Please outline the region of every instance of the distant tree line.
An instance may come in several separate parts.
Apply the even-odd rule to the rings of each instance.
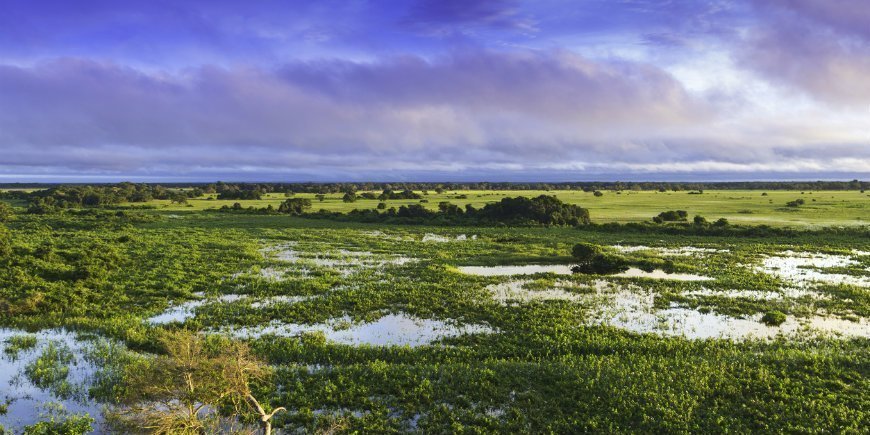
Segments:
[[[155,199],[168,200],[180,203],[186,203],[189,198],[199,197],[205,192],[199,187],[183,189],[177,188],[169,188],[159,185],[124,183],[109,185],[64,185],[31,192],[15,191],[3,192],[0,198],[25,200],[29,202],[28,213],[45,213],[65,208],[102,207],[128,202],[133,203],[144,203]]]
[[[348,183],[177,183],[147,184],[135,184],[135,186],[148,186],[165,190],[178,189],[198,189],[203,192],[224,195],[224,199],[248,199],[242,196],[255,196],[257,191],[260,195],[267,193],[300,193],[331,194],[353,192],[384,192],[389,191],[401,195],[405,192],[420,191],[442,193],[446,191],[479,190],[580,190],[589,192],[609,190],[614,191],[689,191],[700,194],[705,190],[864,190],[870,188],[870,181],[860,181],[856,179],[851,181],[758,181],[736,182],[568,182],[556,183],[532,182],[468,182],[462,183],[446,182],[402,182],[398,183],[376,182]],[[80,188],[89,187],[97,189],[130,186],[134,183],[75,185],[40,184],[36,183],[0,183],[0,189],[49,188]],[[17,192],[7,192],[3,195],[14,194]]]

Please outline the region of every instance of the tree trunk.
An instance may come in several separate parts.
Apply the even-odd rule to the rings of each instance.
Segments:
[[[263,429],[264,431],[264,435],[271,435],[271,429],[272,431],[271,425],[271,421],[267,420],[268,421],[264,421],[264,425]]]

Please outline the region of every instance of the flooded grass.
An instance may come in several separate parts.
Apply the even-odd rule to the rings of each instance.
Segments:
[[[832,233],[744,238],[633,233],[577,228],[502,228],[369,225],[298,219],[292,217],[190,213],[182,219],[160,219],[160,212],[149,212],[157,218],[133,224],[73,216],[17,216],[13,251],[22,257],[0,276],[4,331],[0,336],[3,393],[17,397],[0,423],[17,430],[39,418],[42,403],[61,403],[70,411],[100,418],[98,397],[109,397],[120,376],[116,362],[127,348],[153,350],[158,333],[180,329],[244,340],[276,370],[274,382],[257,388],[268,404],[293,410],[276,417],[275,426],[288,433],[312,433],[338,423],[339,432],[380,433],[467,431],[488,433],[593,432],[860,432],[864,422],[870,296],[864,283],[870,244],[849,234]],[[571,248],[580,241],[614,249],[636,266],[624,276],[571,273]],[[802,260],[789,274],[764,269],[765,259],[793,256]],[[65,325],[111,337],[104,346],[52,327]],[[809,273],[852,277],[855,281],[809,279]],[[773,310],[785,315],[768,326],[762,318]],[[848,262],[819,259],[818,255],[848,257]],[[425,240],[428,233],[447,241]],[[20,387],[6,387],[14,376]],[[49,349],[50,333],[57,343]]]
[[[828,272],[827,269],[842,268],[847,268],[861,264],[853,256],[803,252],[785,251],[781,255],[765,257],[758,269],[762,272],[779,277],[793,283],[814,283],[819,282],[837,284],[846,284],[864,287],[870,287],[870,271],[870,267],[856,270],[864,276]]]
[[[103,421],[102,412],[104,402],[97,399],[110,397],[110,391],[119,381],[117,366],[119,362],[130,358],[126,349],[112,341],[91,337],[84,338],[68,331],[55,329],[26,334],[14,329],[0,328],[0,342],[5,358],[0,358],[0,401],[7,403],[6,412],[0,416],[0,423],[8,429],[18,431],[41,420],[44,414],[78,415],[87,414],[96,420],[96,427],[100,427]]]

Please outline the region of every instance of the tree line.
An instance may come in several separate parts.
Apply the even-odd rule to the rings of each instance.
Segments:
[[[303,193],[326,194],[384,191],[402,192],[407,191],[432,191],[438,193],[446,191],[477,190],[580,190],[592,192],[604,190],[619,191],[625,190],[652,191],[753,190],[865,190],[870,188],[870,181],[861,181],[856,179],[849,181],[755,181],[733,182],[575,182],[546,183],[542,182],[422,182],[300,183],[228,183],[224,182],[206,183],[184,183],[136,184],[127,182],[114,184],[66,184],[10,183],[0,184],[0,189],[49,189],[76,190],[89,188],[93,190],[108,189],[128,190],[133,186],[145,186],[158,191],[185,189],[195,189],[203,193],[217,193],[227,199],[257,199],[244,197],[268,193]],[[4,195],[28,195],[24,192],[5,192]]]

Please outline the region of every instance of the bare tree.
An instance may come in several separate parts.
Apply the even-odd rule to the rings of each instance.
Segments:
[[[116,412],[119,424],[140,428],[146,432],[158,434],[199,434],[216,431],[246,432],[244,428],[234,429],[240,417],[247,410],[253,411],[259,418],[263,434],[271,435],[271,420],[283,407],[270,410],[254,396],[252,384],[266,381],[273,375],[268,365],[253,355],[246,344],[216,337],[212,341],[187,331],[167,332],[160,341],[166,354],[132,364],[126,371],[122,405]],[[222,417],[218,410],[232,404],[233,415]]]

